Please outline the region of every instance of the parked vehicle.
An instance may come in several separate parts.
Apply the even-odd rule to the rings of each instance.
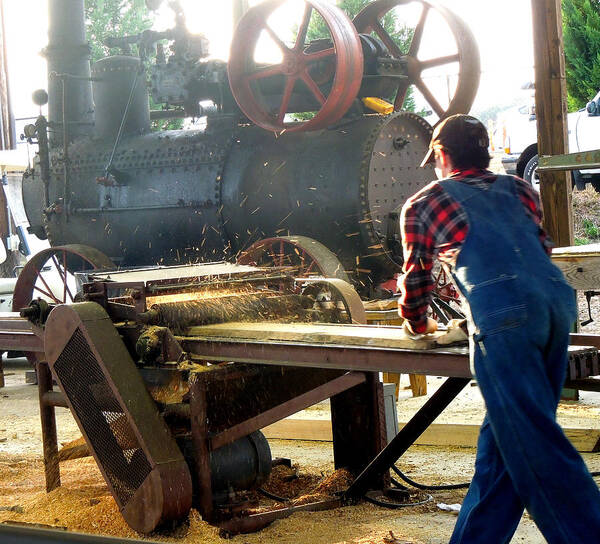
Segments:
[[[539,190],[539,179],[537,175],[538,157],[536,119],[534,105],[519,107],[516,114],[505,116],[503,122],[503,140],[504,154],[502,158],[502,163],[507,173],[517,175],[530,182]],[[570,153],[600,149],[600,91],[584,108],[567,116],[568,130],[568,143]],[[573,185],[582,190],[588,182],[596,189],[600,193],[600,169],[572,171]]]

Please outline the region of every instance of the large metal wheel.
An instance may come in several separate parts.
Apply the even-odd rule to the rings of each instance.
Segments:
[[[49,303],[58,304],[73,302],[75,295],[75,279],[73,274],[80,271],[117,268],[114,264],[106,255],[94,248],[84,245],[75,244],[53,247],[43,250],[29,260],[21,272],[16,282],[13,299],[13,311],[17,312],[26,307],[35,298],[41,298]]]
[[[394,108],[397,112],[403,106],[409,87],[414,84],[440,119],[459,113],[467,113],[473,104],[480,78],[480,59],[475,39],[467,24],[449,10],[429,0],[377,0],[364,8],[354,19],[354,23],[359,33],[374,33],[386,46],[393,57],[406,63],[407,79],[400,81],[394,103]],[[422,10],[415,27],[409,47],[404,51],[398,46],[382,26],[381,21],[389,11],[397,7],[407,5],[413,3],[422,4]],[[454,38],[456,45],[456,52],[427,59],[419,59],[419,53],[428,19],[432,12],[436,12],[443,18]],[[458,83],[447,107],[443,106],[440,100],[430,89],[421,75],[425,70],[457,62],[459,66]],[[448,50],[448,44],[444,42],[444,48]]]
[[[306,0],[304,12],[293,45],[287,45],[267,21],[275,10],[284,4],[286,0],[268,0],[248,10],[239,23],[232,41],[228,71],[231,90],[240,108],[249,119],[263,128],[277,132],[313,130],[326,127],[334,123],[344,115],[356,97],[361,84],[363,72],[363,55],[360,40],[353,24],[343,11],[325,0]],[[285,121],[285,115],[291,111],[302,111],[290,108],[294,92],[303,91],[314,105],[310,111],[317,111],[313,118],[303,122],[290,123]],[[254,59],[259,39],[265,32],[281,53],[282,59],[279,64],[258,65]],[[325,21],[331,37],[331,42],[321,41],[307,47],[306,34],[314,11]],[[265,88],[270,88],[270,101],[266,99]]]
[[[291,273],[296,277],[306,278],[312,276],[335,278],[348,282],[350,281],[342,265],[335,255],[329,249],[319,242],[308,237],[302,236],[285,236],[270,238],[258,241],[238,256],[237,263],[265,267],[282,267],[289,268]]]
[[[355,289],[348,283],[342,280],[336,279],[317,279],[315,280],[307,280],[304,284],[302,294],[311,298],[314,300],[314,307],[319,309],[324,313],[329,315],[329,322],[338,323],[367,324],[366,314],[363,303]]]

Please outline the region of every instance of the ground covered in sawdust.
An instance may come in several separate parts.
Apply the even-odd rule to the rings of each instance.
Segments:
[[[181,523],[145,537],[135,534],[123,520],[92,458],[67,461],[61,464],[61,488],[46,494],[40,442],[36,387],[24,385],[24,367],[8,363],[7,368],[7,387],[0,391],[0,523],[10,521],[67,529],[71,531],[185,544],[201,542],[209,544],[225,542],[219,535],[218,530],[204,522],[195,510]],[[422,506],[391,510],[365,503],[324,512],[298,513],[286,519],[277,521],[259,533],[233,537],[232,542],[242,544],[274,543],[283,544],[386,544],[404,542],[423,544],[439,544],[447,542],[455,522],[455,514],[438,510],[437,503],[453,504],[462,502],[465,490],[431,492],[432,501]],[[273,480],[263,486],[273,493],[292,499],[313,494],[334,471],[331,444],[327,442],[306,442],[271,440],[272,456],[292,459],[293,468],[275,467]],[[414,446],[402,457],[399,468],[416,481],[432,485],[468,482],[472,474],[475,452],[472,448]],[[476,387],[469,387],[449,408],[449,414],[455,413],[458,420],[465,419],[470,413],[474,420],[483,414]],[[526,514],[521,522],[514,542],[541,544],[544,540]],[[70,415],[61,409],[58,424],[62,443],[78,438],[80,434]],[[403,388],[398,408],[408,416],[423,399],[413,399],[408,391]],[[581,404],[560,408],[588,414],[600,405],[599,393],[596,402],[590,397],[589,405]],[[583,454],[588,466],[595,471],[600,470],[600,454]],[[587,417],[587,427],[598,428],[597,417]],[[275,506],[274,502],[261,498],[260,506]],[[436,388],[437,379],[429,378],[430,392]],[[325,411],[327,407],[322,405],[311,412]],[[403,379],[402,386],[407,387],[408,381]]]
[[[216,529],[204,522],[195,510],[181,523],[144,537],[131,530],[124,521],[94,461],[90,458],[67,461],[61,464],[61,487],[48,494],[45,488],[36,388],[24,384],[24,367],[16,363],[7,363],[6,368],[6,387],[0,390],[0,523],[13,522],[42,525],[71,531],[183,544],[225,543]],[[431,491],[432,500],[425,505],[392,510],[365,503],[323,512],[302,512],[274,523],[259,533],[233,537],[232,542],[240,544],[299,544],[439,544],[447,542],[456,519],[455,514],[441,511],[437,505],[463,502],[465,490]],[[292,468],[275,467],[272,479],[263,487],[275,494],[300,501],[330,484],[333,472],[331,443],[271,440],[272,456],[290,458],[294,464]],[[413,479],[431,485],[468,482],[473,472],[475,450],[470,448],[413,446],[402,458],[398,467]],[[596,429],[600,428],[600,393],[583,392],[580,401],[561,403],[557,417],[563,426]],[[600,225],[600,195],[588,189],[573,195],[576,238],[595,242],[600,241],[600,227],[595,239],[593,226]],[[435,423],[480,424],[485,410],[478,388],[474,384],[465,389]],[[413,398],[404,376],[397,413],[400,421],[406,421],[429,397]],[[57,409],[57,423],[60,443],[64,444],[81,436],[68,410]],[[541,544],[545,541],[526,513],[512,542],[531,544]],[[583,332],[600,333],[600,296],[592,301],[592,316],[598,320],[583,328]],[[328,403],[322,403],[302,413],[300,417],[319,419],[329,417]],[[582,454],[591,471],[600,471],[600,453]],[[442,380],[431,376],[428,380],[429,394],[435,391]],[[587,317],[585,299],[580,295],[580,316]],[[260,507],[275,506],[275,502],[261,498]],[[423,499],[422,493],[414,498]]]

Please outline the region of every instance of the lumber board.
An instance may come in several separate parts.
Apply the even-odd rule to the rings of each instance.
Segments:
[[[590,256],[591,257],[596,257],[600,258],[600,243],[596,243],[594,244],[587,244],[575,246],[559,247],[553,248],[552,254],[551,256],[553,260],[559,260],[565,258],[576,257],[574,258]]]
[[[427,335],[416,339],[407,336],[402,327],[366,325],[345,325],[310,323],[242,322],[230,322],[220,324],[190,327],[184,332],[187,337],[215,340],[219,338],[235,339],[251,342],[283,342],[287,341],[323,345],[336,345],[419,350],[426,350],[435,347],[435,338],[444,332]]]
[[[587,291],[600,289],[600,255],[594,257],[585,255],[581,257],[576,257],[572,256],[568,258],[553,259],[554,264],[560,268],[571,286],[576,290],[580,290]]]
[[[262,429],[267,439],[276,439],[314,441],[332,441],[331,421],[327,419],[307,419],[287,418]],[[469,424],[432,424],[416,441],[416,445],[465,447],[476,448],[480,426]],[[600,452],[600,429],[576,428],[565,428],[564,432],[577,450],[581,452]],[[399,422],[398,429],[402,429],[405,423]]]

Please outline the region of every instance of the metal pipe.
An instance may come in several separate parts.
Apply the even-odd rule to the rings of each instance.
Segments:
[[[122,537],[116,538],[106,537],[63,531],[15,526],[8,524],[2,524],[0,527],[0,541],[4,544],[58,544],[62,543],[85,544],[117,544],[121,543],[142,544],[152,544],[152,542],[147,540],[142,541],[138,540],[127,539]]]
[[[91,125],[85,124],[93,122],[93,107],[90,77],[90,49],[85,38],[85,23],[84,0],[49,0],[48,6],[49,22],[49,42],[44,52],[48,62],[48,121],[56,127],[63,124],[63,112],[65,122],[73,126],[68,138],[74,139],[91,132]],[[50,141],[52,147],[59,147],[63,145],[63,135],[61,130],[52,133]],[[69,98],[68,103],[63,107],[62,84],[67,87],[66,92]],[[73,76],[66,81],[60,78],[50,77],[54,74]]]
[[[248,0],[233,0],[233,30],[235,30],[239,22],[244,15],[249,9],[249,5]]]

